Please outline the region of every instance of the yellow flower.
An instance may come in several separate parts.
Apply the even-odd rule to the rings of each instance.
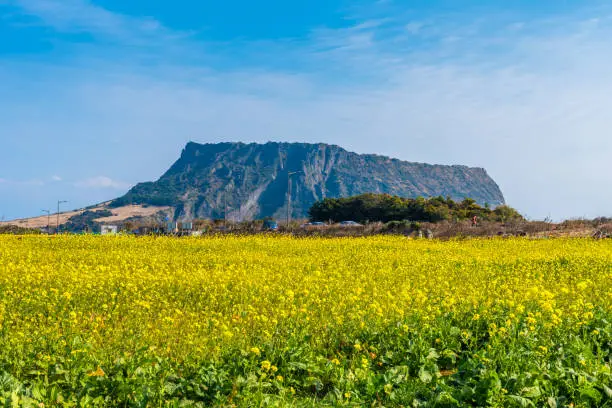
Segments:
[[[105,372],[100,368],[102,367],[98,367],[95,371],[88,373],[87,375],[91,377],[101,377],[105,375]]]
[[[606,243],[580,239],[522,240],[409,241],[395,236],[374,236],[361,239],[295,238],[288,236],[205,236],[197,238],[148,237],[42,236],[13,236],[0,234],[0,325],[7,330],[3,344],[6,355],[24,355],[26,366],[47,366],[63,360],[61,353],[67,353],[74,367],[88,367],[93,356],[122,357],[128,365],[140,359],[149,359],[158,371],[169,366],[158,361],[172,361],[178,373],[198,361],[222,362],[226,357],[242,353],[261,377],[279,379],[286,373],[265,360],[277,355],[292,355],[307,333],[312,334],[311,353],[322,358],[350,396],[353,384],[364,380],[370,368],[384,373],[385,360],[397,361],[405,357],[404,345],[421,333],[430,333],[435,348],[457,340],[490,367],[497,367],[504,348],[510,351],[520,343],[529,344],[535,360],[542,360],[553,351],[537,339],[559,338],[561,344],[587,330],[585,349],[596,348],[604,334],[603,325],[594,322],[609,321],[612,247]],[[605,364],[600,355],[568,355],[567,363],[597,369]],[[100,367],[85,375],[106,377]],[[289,387],[293,383],[288,378],[285,393],[290,398]],[[391,389],[383,381],[382,396]],[[479,340],[490,333],[491,337],[484,345]],[[375,333],[385,333],[385,345]]]

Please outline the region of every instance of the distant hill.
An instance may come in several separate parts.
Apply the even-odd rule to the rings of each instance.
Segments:
[[[377,155],[362,155],[350,152],[338,146],[325,144],[283,143],[250,144],[240,143],[199,144],[191,142],[185,146],[180,157],[158,181],[137,184],[125,195],[111,202],[111,208],[134,204],[174,207],[174,218],[178,220],[197,218],[223,218],[226,205],[229,219],[244,220],[270,216],[281,219],[286,213],[289,172],[299,172],[291,176],[292,218],[304,218],[312,204],[324,198],[344,197],[368,193],[386,193],[409,198],[443,196],[458,200],[470,197],[483,206],[486,202],[492,206],[504,204],[505,200],[498,186],[483,169],[456,165],[451,166],[414,163]]]

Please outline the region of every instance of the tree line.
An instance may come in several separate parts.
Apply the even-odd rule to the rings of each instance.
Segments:
[[[492,210],[488,205],[480,206],[475,200],[467,198],[462,201],[455,201],[449,197],[417,198],[406,198],[385,194],[375,194],[369,193],[356,196],[343,198],[327,198],[317,202],[309,209],[309,218],[313,221],[330,221],[337,222],[351,220],[362,223],[371,222],[388,222],[405,220],[423,222],[437,222],[445,220],[462,220],[471,219],[475,216],[482,220],[505,222],[524,218],[516,210],[506,205],[498,206]]]

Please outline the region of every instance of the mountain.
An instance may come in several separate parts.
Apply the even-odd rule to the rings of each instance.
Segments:
[[[185,146],[180,157],[158,181],[137,184],[124,196],[113,201],[111,207],[135,204],[173,207],[175,220],[199,218],[223,218],[226,206],[228,219],[241,220],[262,218],[268,216],[281,219],[286,215],[289,172],[298,172],[291,176],[291,210],[293,218],[305,218],[308,210],[313,203],[326,197],[350,196],[365,193],[387,193],[404,197],[416,197],[449,196],[457,201],[469,197],[481,204],[487,203],[493,206],[504,204],[504,198],[498,186],[483,169],[456,165],[451,166],[414,163],[377,155],[352,153],[336,145],[296,143],[233,143],[199,144],[191,142]]]

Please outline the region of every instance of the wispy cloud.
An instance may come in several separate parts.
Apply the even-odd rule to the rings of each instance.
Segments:
[[[11,5],[22,13],[37,19],[39,23],[53,28],[61,32],[74,33],[89,33],[96,36],[114,39],[126,43],[137,43],[141,45],[154,45],[155,41],[161,38],[169,39],[178,37],[184,34],[166,28],[157,19],[150,17],[134,17],[114,12],[98,6],[87,0],[9,0],[7,4]]]
[[[111,189],[124,189],[130,187],[130,184],[121,181],[115,180],[105,176],[98,176],[90,178],[74,183],[75,186],[80,188]]]
[[[54,174],[51,178],[52,181],[57,182],[63,181],[61,180],[63,179],[59,176],[55,175]]]

